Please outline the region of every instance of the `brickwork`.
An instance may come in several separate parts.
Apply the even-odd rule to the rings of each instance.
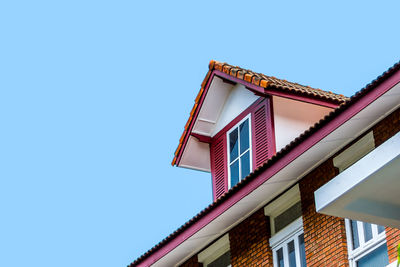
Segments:
[[[382,144],[385,141],[400,131],[400,109],[398,109],[389,115],[376,125],[373,128],[374,137],[375,141],[375,145],[378,146]]]
[[[346,235],[344,219],[336,217],[324,215],[316,212],[314,196],[314,191],[336,176],[337,170],[334,168],[332,160],[328,160],[321,165],[316,169],[301,180],[299,184],[300,188],[301,200],[303,216],[303,223],[305,243],[306,260],[308,267],[317,266],[348,266],[348,259]]]
[[[388,251],[389,263],[390,263],[397,260],[397,247],[400,242],[400,232],[399,230],[394,228],[386,227],[386,238]]]
[[[247,266],[249,267],[254,266],[273,266],[272,259],[272,252],[269,245],[270,231],[269,220],[264,214],[264,209],[260,209],[234,228],[229,232],[231,256],[232,267]]]
[[[195,255],[189,259],[184,263],[181,265],[179,266],[182,267],[203,267],[203,264],[198,262],[198,258],[197,255]]]

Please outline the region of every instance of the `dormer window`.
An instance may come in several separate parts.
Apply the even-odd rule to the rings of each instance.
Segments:
[[[213,194],[215,200],[233,187],[252,172],[256,168],[263,164],[275,151],[271,114],[270,111],[269,98],[260,98],[251,105],[223,128],[211,139],[210,146],[211,169],[213,181]]]
[[[250,121],[250,114],[240,122],[227,132],[227,137],[229,150],[228,157],[228,161],[229,169],[228,167],[229,177],[229,187],[232,187],[237,184],[240,180],[244,178],[250,173],[252,164],[251,146]]]

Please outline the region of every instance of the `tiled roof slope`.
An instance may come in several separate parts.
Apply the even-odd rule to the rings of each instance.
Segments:
[[[351,98],[322,119],[294,140],[266,162],[251,173],[245,178],[238,182],[235,186],[231,188],[224,194],[216,200],[171,234],[165,238],[133,262],[127,267],[133,267],[140,263],[153,253],[165,245],[176,237],[181,233],[226,201],[236,192],[257,177],[261,173],[298,146],[308,138],[314,134],[325,125],[331,121],[354,104],[358,102],[362,97],[377,87],[396,72],[400,70],[400,61],[394,65],[362,89],[354,94]]]
[[[226,63],[222,63],[217,61],[211,60],[209,66],[209,70],[201,85],[201,88],[197,96],[189,118],[184,128],[184,131],[181,137],[173,158],[172,165],[176,164],[183,145],[183,143],[189,131],[190,126],[198,109],[200,108],[199,104],[202,97],[211,74],[215,69],[228,75],[252,84],[258,86],[271,90],[306,96],[307,97],[319,99],[331,102],[339,105],[348,100],[348,97],[319,89],[317,89],[280,79],[272,76],[268,76],[235,66],[230,65]]]

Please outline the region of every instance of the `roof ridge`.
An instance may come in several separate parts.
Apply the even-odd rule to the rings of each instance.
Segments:
[[[225,73],[231,76],[238,78],[237,75],[233,75],[228,71],[223,71],[227,68],[232,68],[249,73],[250,74],[259,76],[259,78],[267,80],[271,79],[271,80],[276,79],[277,81],[285,83],[289,85],[293,85],[301,87],[306,88],[311,91],[316,91],[327,94],[331,95],[331,100],[335,100],[338,102],[345,102],[350,98],[342,94],[338,94],[331,91],[324,90],[320,88],[315,88],[308,85],[301,84],[296,82],[292,82],[288,80],[279,78],[274,76],[266,75],[262,73],[253,71],[254,70],[239,67],[239,66],[230,65],[229,63],[217,61],[212,59],[209,64],[209,70],[212,71],[216,69]],[[272,85],[270,81],[269,86],[282,87],[277,84],[272,83]],[[336,96],[337,99],[332,99],[332,96]],[[259,82],[254,85],[260,86]],[[325,98],[329,98],[326,95]],[[252,81],[249,82],[253,83]],[[324,96],[319,95],[322,97]]]

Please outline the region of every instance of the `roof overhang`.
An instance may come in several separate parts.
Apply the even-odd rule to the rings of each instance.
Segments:
[[[178,265],[207,246],[211,242],[235,226],[255,211],[263,207],[274,198],[299,180],[369,128],[400,106],[400,99],[400,71],[396,69],[379,81],[366,88],[360,97],[356,95],[355,100],[333,115],[318,125],[318,130],[306,132],[304,139],[285,148],[269,161],[262,168],[251,174],[218,200],[196,216],[170,236],[135,262],[133,266],[173,266]]]
[[[345,170],[329,182],[315,192],[315,196],[316,208],[318,212],[330,215],[368,222],[391,227],[400,228],[400,200],[399,196],[400,184],[400,133],[398,133],[354,164]]]

